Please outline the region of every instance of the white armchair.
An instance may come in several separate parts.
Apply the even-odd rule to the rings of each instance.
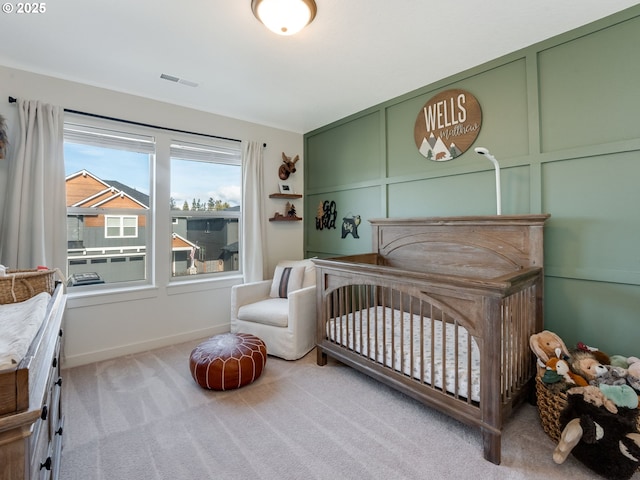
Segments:
[[[231,332],[252,334],[260,338],[265,342],[268,354],[288,360],[296,360],[307,354],[316,345],[316,275],[314,263],[310,260],[280,262],[276,268],[274,279],[233,286],[231,292]]]

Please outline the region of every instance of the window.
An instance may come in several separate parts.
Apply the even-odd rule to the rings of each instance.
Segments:
[[[87,285],[81,280],[87,278],[98,279],[95,283],[150,282],[151,236],[150,232],[152,204],[151,175],[155,154],[155,140],[152,136],[65,123],[64,140],[67,210],[68,263],[67,267],[68,285],[73,286]]]
[[[105,215],[105,238],[121,238],[132,237],[134,238],[138,236],[138,216],[117,216]]]
[[[191,278],[215,278],[230,272],[240,272],[242,164],[240,143],[236,141],[183,135],[137,125],[118,124],[89,119],[85,125],[69,120],[65,123],[64,151],[66,176],[68,257],[67,267],[68,285],[77,288],[91,284],[90,289],[103,288],[94,284],[105,284],[109,288],[151,284],[154,280],[153,272],[170,272],[170,278],[178,282]],[[162,172],[162,177],[154,178],[155,171]]]
[[[173,141],[171,145],[171,189],[170,208],[172,232],[171,271],[172,277],[222,273],[240,270],[240,227],[242,174],[240,144],[234,141],[214,140],[210,143],[200,144]]]

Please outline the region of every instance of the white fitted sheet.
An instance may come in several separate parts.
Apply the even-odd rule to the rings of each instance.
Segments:
[[[467,329],[457,326],[457,343],[455,333],[456,327],[452,324],[446,323],[444,344],[442,322],[437,320],[432,322],[430,318],[413,314],[413,325],[411,321],[411,314],[386,307],[378,306],[330,319],[326,325],[327,335],[331,341],[338,343],[389,367],[440,389],[443,389],[443,364],[446,380],[445,387],[447,391],[468,398],[469,393],[468,379],[471,379],[471,400],[480,401],[480,355],[476,341],[472,338],[469,344]],[[467,355],[468,345],[471,345],[471,356]],[[420,336],[424,337],[423,348],[420,343]],[[430,337],[433,327],[433,343]],[[383,338],[383,324],[386,333]],[[457,375],[457,393],[456,390],[456,371]],[[443,359],[443,344],[445,352]],[[422,322],[424,326],[421,334]]]

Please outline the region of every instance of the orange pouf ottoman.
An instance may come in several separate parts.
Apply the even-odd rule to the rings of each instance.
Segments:
[[[266,363],[267,357],[266,344],[259,338],[250,334],[236,333],[228,333],[215,336],[201,343],[190,354],[190,370],[193,378],[201,387],[214,390],[227,390],[239,388],[251,383],[260,376]]]

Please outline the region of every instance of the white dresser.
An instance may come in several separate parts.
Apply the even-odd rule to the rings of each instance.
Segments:
[[[61,402],[62,382],[60,360],[63,339],[62,322],[66,301],[62,285],[58,284],[47,307],[46,315],[25,356],[15,369],[4,370],[0,372],[0,480],[17,480],[56,479],[59,471],[63,437],[64,419],[61,412]]]

